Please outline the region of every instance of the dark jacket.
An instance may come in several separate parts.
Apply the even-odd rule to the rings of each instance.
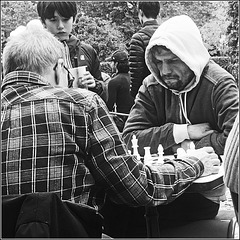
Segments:
[[[83,65],[83,64],[87,65],[87,69],[95,79],[102,80],[100,68],[100,63],[96,52],[92,46],[88,44],[81,42],[78,38],[73,35],[70,35],[70,37],[68,41],[66,41],[67,44],[69,48],[70,55],[72,66],[75,67]],[[84,55],[85,59],[84,64],[83,62],[80,58],[81,58],[81,55]]]
[[[106,92],[107,90],[102,78],[100,68],[100,62],[96,52],[92,46],[88,44],[81,42],[78,38],[73,35],[70,35],[70,37],[68,41],[66,41],[67,44],[69,48],[71,62],[73,67],[81,66],[86,65],[88,70],[95,79],[96,81],[96,86],[97,87],[89,89],[94,92],[95,92],[102,97],[105,102],[107,98]],[[85,60],[81,60],[81,55],[84,55]]]
[[[2,197],[2,237],[7,238],[47,238],[51,237],[58,238],[85,238],[89,237],[96,238],[101,238],[102,231],[103,219],[101,215],[97,213],[95,209],[83,204],[78,204],[68,201],[61,201],[56,193],[45,193],[36,193],[20,195],[10,195]]]
[[[129,113],[132,106],[134,102],[132,97],[130,94],[130,78],[128,73],[120,73],[116,75],[109,81],[108,86],[109,97],[108,98],[107,106],[110,111],[113,111],[114,104],[116,104],[117,112],[122,113]]]
[[[131,95],[135,98],[139,88],[142,84],[143,79],[150,74],[150,72],[147,67],[145,63],[145,50],[148,44],[151,37],[159,25],[157,21],[153,20],[154,21],[148,21],[144,23],[142,28],[136,33],[132,36],[132,38],[130,42],[129,61],[130,69],[129,71],[131,79]]]

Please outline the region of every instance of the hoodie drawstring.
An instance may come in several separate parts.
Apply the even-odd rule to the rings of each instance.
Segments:
[[[71,62],[69,49],[67,43],[64,41],[62,42],[64,46],[65,55],[64,53],[64,61],[67,68],[72,68],[72,63]]]
[[[187,116],[187,92],[185,92],[184,95],[184,105],[181,97],[181,94],[179,94],[180,104],[182,112],[187,124],[191,124],[191,123]]]

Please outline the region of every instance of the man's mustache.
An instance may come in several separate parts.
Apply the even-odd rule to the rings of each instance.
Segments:
[[[176,75],[163,75],[162,77],[163,81],[170,81],[174,79],[174,80],[178,80],[180,78]]]

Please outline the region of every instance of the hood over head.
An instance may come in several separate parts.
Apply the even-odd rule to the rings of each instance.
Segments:
[[[205,46],[204,46],[200,32],[198,28],[191,18],[185,15],[179,15],[171,18],[162,23],[155,32],[151,38],[145,52],[145,58],[146,64],[150,71],[160,84],[167,88],[166,84],[160,79],[159,71],[153,61],[153,55],[151,49],[156,45],[160,46],[164,46],[170,50],[174,54],[182,60],[194,73],[196,77],[192,81],[184,90],[179,93],[189,91],[195,87],[199,81],[201,75],[204,68],[209,61],[210,56]]]

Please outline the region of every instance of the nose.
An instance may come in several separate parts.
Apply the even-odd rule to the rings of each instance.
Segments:
[[[58,25],[58,29],[63,29],[64,27],[64,25],[62,21],[60,20],[59,19]]]
[[[161,68],[162,75],[169,75],[167,74],[171,73],[171,69],[168,63],[164,62],[163,61]]]

